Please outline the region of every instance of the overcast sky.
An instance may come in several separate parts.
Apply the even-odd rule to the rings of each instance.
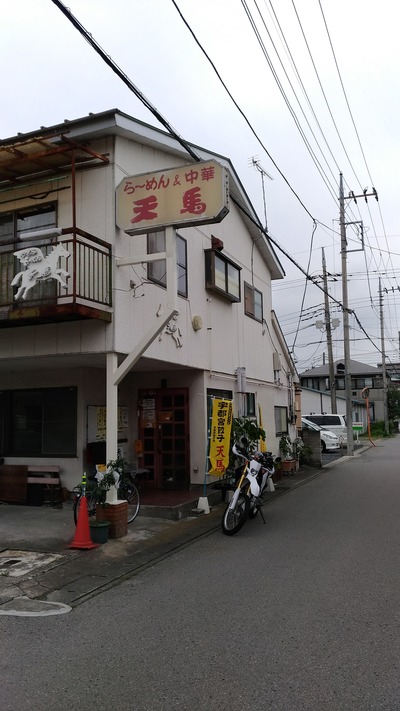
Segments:
[[[247,119],[240,114],[170,0],[68,0],[67,7],[148,99],[186,140],[229,157],[263,223],[264,207],[261,174],[250,164],[253,156],[272,179],[265,177],[267,224],[272,238],[314,277],[322,273],[322,250],[324,246],[329,273],[341,275],[338,191],[339,171],[344,172],[345,194],[375,187],[380,198],[347,202],[346,221],[364,221],[365,250],[348,253],[349,304],[376,345],[380,348],[378,280],[381,276],[385,323],[385,348],[389,361],[398,361],[400,302],[400,237],[398,199],[399,126],[400,122],[398,3],[394,0],[289,0],[175,0],[177,5]],[[106,65],[51,0],[2,0],[1,56],[2,60],[0,134],[2,139],[114,107],[158,127],[159,123]],[[313,325],[322,318],[323,293],[310,283],[304,296],[305,279],[300,271],[277,249],[287,277],[273,286],[274,306],[290,348],[295,340],[294,354],[299,372],[322,363],[326,336]],[[351,316],[351,358],[376,365],[382,358]],[[331,317],[341,320],[334,333],[334,357],[343,356],[343,316],[334,305]],[[342,302],[341,277],[329,283],[330,293]],[[358,249],[362,244],[352,229],[348,227],[349,249]],[[302,318],[299,323],[300,307],[304,298]]]

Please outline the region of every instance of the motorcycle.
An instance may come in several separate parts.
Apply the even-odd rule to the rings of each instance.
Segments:
[[[250,455],[247,450],[246,445],[242,439],[242,446],[235,444],[232,449],[233,453],[238,457],[244,460],[244,463],[235,470],[235,480],[234,493],[224,512],[222,520],[222,531],[227,535],[234,535],[241,529],[248,518],[255,518],[259,512],[264,523],[266,523],[261,508],[263,504],[263,494],[269,485],[270,490],[274,491],[272,477],[275,471],[275,463],[280,462],[280,457],[274,458],[271,452],[256,452]]]

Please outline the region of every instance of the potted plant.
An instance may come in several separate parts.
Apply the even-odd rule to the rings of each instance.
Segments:
[[[109,538],[118,538],[127,534],[127,525],[128,521],[127,510],[128,504],[123,494],[120,501],[118,495],[120,485],[128,475],[128,462],[123,458],[119,456],[114,460],[108,461],[107,465],[102,467],[102,471],[98,475],[98,483],[99,493],[98,502],[96,508],[96,517],[97,521],[109,521]]]
[[[102,465],[100,472],[98,467],[97,479],[98,493],[98,503],[111,502],[115,501],[117,498],[117,489],[119,480],[124,477],[128,464],[124,458],[118,456],[115,460],[109,460],[106,466]]]
[[[93,543],[102,544],[108,542],[109,524],[111,522],[104,520],[90,520],[89,524],[90,530],[90,536]]]
[[[289,436],[285,434],[281,436],[279,443],[279,448],[282,458],[280,465],[282,472],[288,472],[296,470],[296,460],[294,450],[294,442],[293,444]]]
[[[296,454],[296,458],[300,464],[308,464],[311,460],[313,452],[312,448],[308,445],[305,444],[301,437],[297,437],[294,443],[294,446]]]

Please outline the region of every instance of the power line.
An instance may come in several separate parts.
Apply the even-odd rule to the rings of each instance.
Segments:
[[[221,76],[212,60],[203,47],[189,24],[183,15],[175,0],[171,0],[180,17],[192,36],[197,45],[212,67],[216,75],[233,103],[244,119],[253,134],[271,161],[274,166],[285,182],[300,204],[312,220],[315,219],[304,204],[299,196],[291,185],[288,180],[279,167],[255,130],[244,112],[234,98]]]
[[[101,57],[103,60],[111,69],[139,99],[149,110],[166,129],[189,154],[194,160],[199,161],[199,157],[191,147],[178,133],[171,125],[134,84],[112,59],[100,46],[93,37],[65,6],[60,0],[52,0],[52,1],[92,47]]]
[[[180,136],[160,113],[146,98],[128,77],[104,51],[81,24],[59,0],[52,1],[100,56],[103,60],[121,79],[128,87],[164,126],[167,130],[188,153],[198,163],[201,159],[186,140]],[[301,271],[306,278],[312,282],[325,294],[324,288],[299,264],[294,259],[262,226],[259,219],[255,219],[241,203],[230,193],[231,200],[238,208],[260,231],[269,242],[277,247],[282,254]],[[368,335],[355,313],[352,309],[346,309],[354,318],[373,346],[380,352],[380,350]],[[302,202],[276,164],[274,163],[277,169],[310,217],[316,222],[309,211]],[[181,14],[174,0],[171,0],[191,33],[210,62],[214,66],[208,56],[204,51],[188,24]],[[328,297],[344,310],[343,304],[329,293]],[[245,118],[247,123],[251,126],[247,118],[231,96],[235,105]]]
[[[277,85],[308,151],[333,199],[336,200],[335,188],[330,182],[327,176],[311,146],[304,132],[280,80],[256,25],[255,21],[248,7],[246,0],[241,0],[242,4],[254,33]],[[313,131],[286,70],[262,15],[257,4],[256,0],[253,0],[258,11],[273,48],[277,56],[284,73],[310,131],[334,179],[335,177]]]

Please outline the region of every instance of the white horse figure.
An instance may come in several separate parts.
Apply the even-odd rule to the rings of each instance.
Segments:
[[[28,247],[22,250],[15,252],[14,255],[26,269],[17,273],[11,282],[11,286],[16,286],[20,285],[18,290],[15,295],[15,300],[21,299],[25,301],[29,290],[39,282],[47,281],[51,279],[55,279],[60,283],[63,288],[68,289],[65,279],[69,278],[70,274],[65,269],[57,269],[58,260],[62,257],[68,258],[71,254],[59,243],[53,247],[51,252],[45,257],[39,247]]]

